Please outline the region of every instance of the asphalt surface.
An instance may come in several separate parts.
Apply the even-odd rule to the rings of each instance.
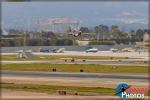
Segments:
[[[56,77],[63,78],[99,78],[97,79],[103,78],[118,79],[131,79],[144,80],[148,80],[150,77],[147,75],[138,75],[122,74],[113,74],[99,73],[101,74],[97,73],[74,73],[58,72],[41,72],[25,71],[1,71],[2,78],[4,76],[12,76],[16,77],[14,76],[25,77],[40,77],[47,78],[54,77],[58,78]]]
[[[50,61],[48,62],[51,64],[99,64],[106,65],[104,64],[109,65],[130,65],[143,66],[147,66],[148,65],[148,61],[146,60],[138,60],[140,59],[136,60],[137,59],[133,60],[135,59],[131,60],[133,59],[125,60],[88,60],[90,59],[83,61],[81,59],[77,59],[79,60],[74,60],[76,61],[72,62],[69,60],[66,62],[62,60]],[[145,62],[147,63],[144,63]]]
[[[87,60],[83,61],[79,59],[75,60],[74,62],[72,62],[69,60],[65,62],[64,60],[54,60],[50,61],[46,60],[29,61],[0,61],[2,64],[27,64],[42,63],[57,64],[103,64],[103,65],[105,64],[108,65],[106,64],[111,65],[131,65],[142,66],[146,66],[148,65],[148,61],[146,60],[140,60],[142,59],[138,60],[140,59],[136,60],[138,59],[133,60],[135,59],[131,60],[133,59],[125,60]]]

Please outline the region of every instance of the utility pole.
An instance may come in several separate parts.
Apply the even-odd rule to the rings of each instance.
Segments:
[[[99,41],[100,37],[100,33],[98,31],[97,36],[97,41]]]
[[[104,41],[104,32],[102,32],[102,41]]]
[[[24,49],[26,45],[26,32],[24,32]]]

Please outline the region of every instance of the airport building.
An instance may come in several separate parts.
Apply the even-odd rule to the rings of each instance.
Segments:
[[[150,33],[149,35],[147,31],[144,35],[143,40],[144,47],[150,47]]]
[[[142,51],[149,51],[150,47],[150,36],[149,31],[145,31],[143,38],[143,42],[138,42],[136,43],[136,47],[140,49]]]

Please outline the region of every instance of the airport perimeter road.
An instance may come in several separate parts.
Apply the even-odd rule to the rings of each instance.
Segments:
[[[117,52],[105,51],[101,51],[94,53],[87,53],[83,51],[66,51],[63,53],[47,53],[37,52],[33,52],[33,54],[41,56],[47,55],[45,56],[49,55],[54,56],[99,56],[114,57],[124,57],[135,58],[148,59],[149,58],[148,54],[149,56],[149,52],[140,52],[142,53],[136,52]],[[1,55],[17,55],[17,53],[1,53]]]
[[[49,61],[46,61],[38,60],[36,61],[0,61],[0,63],[5,64],[34,64],[37,63],[35,64],[40,63],[49,63]]]
[[[98,79],[103,78],[118,79],[132,79],[143,80],[147,81],[149,78],[149,76],[145,74],[146,75],[141,75],[137,74],[133,75],[129,74],[115,74],[99,73],[74,73],[58,72],[41,72],[25,71],[1,71],[2,78],[4,75],[5,77],[9,76],[13,77],[12,76],[16,77],[14,76],[18,77],[16,76],[23,77],[41,77],[46,78],[50,77],[69,78],[96,78]]]
[[[140,60],[142,59],[138,60],[140,59],[136,60],[137,59],[133,60],[135,59],[131,60],[133,59],[125,60],[92,60],[86,59],[84,62],[80,59],[75,59],[75,61],[74,62],[68,61],[66,62],[62,60],[59,60],[49,61],[50,64],[94,64],[109,65],[128,65],[143,66],[148,66],[148,60]],[[147,63],[144,63],[145,62]]]
[[[57,64],[94,64],[109,65],[128,65],[143,66],[148,66],[148,63],[144,63],[144,62],[148,62],[148,60],[140,60],[142,59],[138,60],[140,59],[136,60],[137,59],[133,60],[119,60],[121,61],[117,60],[91,60],[87,59],[87,60],[83,62],[81,59],[77,59],[73,62],[69,61],[66,62],[62,60],[45,61],[44,60],[30,61],[0,61],[0,63],[5,64],[33,64],[37,63],[35,64],[42,63]]]

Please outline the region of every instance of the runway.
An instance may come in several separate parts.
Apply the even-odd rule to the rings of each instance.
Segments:
[[[44,93],[37,92],[23,91],[11,90],[7,89],[3,89],[2,92],[2,96],[1,100],[105,100],[109,99],[114,100],[120,100],[120,98],[119,97],[114,95],[115,96],[108,95],[88,96],[81,96],[71,95],[67,95],[63,96],[65,95],[60,95]]]
[[[99,79],[104,78],[108,79],[106,78],[110,79],[108,78],[113,79],[132,79],[130,80],[134,79],[147,81],[149,78],[149,76],[145,74],[144,75],[134,74],[136,75],[126,74],[115,74],[99,73],[75,73],[59,72],[41,72],[25,71],[1,71],[2,78],[4,75],[5,77],[9,76],[13,77],[12,76],[16,77],[14,76],[18,77],[16,76],[23,77],[38,77],[49,78],[53,77],[54,79],[54,77],[59,78],[90,78]]]
[[[43,72],[25,71],[1,71],[2,81],[2,82],[7,83],[22,84],[26,84],[45,85],[64,86],[91,87],[95,87],[112,88],[116,88],[119,83],[125,82],[128,84],[138,87],[148,87],[148,82],[149,76],[146,74],[123,74],[105,73],[76,73],[58,72]],[[106,98],[108,99],[108,97],[115,100],[117,99],[116,96],[109,96],[105,95],[99,96],[86,96],[88,97],[80,96],[74,96],[72,97],[68,96],[67,98],[61,97],[59,96],[61,95],[55,95],[53,96],[49,94],[35,93],[28,93],[25,91],[19,92],[15,90],[12,90],[12,91],[5,93],[7,92],[3,92],[3,97],[6,98],[13,98],[20,97],[24,98],[29,97],[33,98],[38,97],[42,97],[57,100],[57,99],[62,100],[75,100],[80,98],[80,100],[94,100],[98,99],[98,100]],[[15,95],[18,94],[19,96]]]

